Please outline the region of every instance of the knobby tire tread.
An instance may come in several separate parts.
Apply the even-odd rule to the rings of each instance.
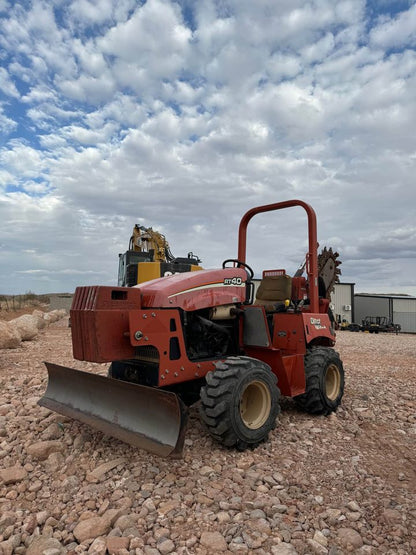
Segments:
[[[229,357],[223,362],[217,363],[215,371],[208,373],[206,377],[206,385],[201,388],[201,398],[200,413],[201,419],[206,425],[211,436],[217,441],[227,447],[234,447],[240,450],[256,447],[267,439],[269,431],[275,428],[277,415],[280,411],[279,400],[280,392],[276,384],[277,379],[266,364],[253,358],[240,356],[242,357]],[[261,438],[249,439],[241,437],[242,435],[233,423],[234,420],[231,415],[231,405],[236,402],[234,396],[237,385],[247,376],[256,375],[256,371],[262,373],[266,372],[272,399],[272,404],[266,428]]]
[[[307,351],[305,358],[305,367],[306,389],[304,394],[295,397],[295,401],[299,408],[308,413],[318,415],[327,415],[335,411],[340,404],[344,389],[344,375],[343,366],[338,354],[334,349],[326,347],[316,347]],[[323,390],[323,379],[322,375],[323,371],[331,361],[337,364],[341,374],[341,381],[339,393],[335,401],[328,400]]]

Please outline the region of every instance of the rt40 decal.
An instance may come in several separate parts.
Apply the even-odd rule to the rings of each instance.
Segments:
[[[244,284],[243,279],[240,277],[234,277],[230,278],[224,278],[224,282],[223,283],[224,285],[233,286],[240,286]]]

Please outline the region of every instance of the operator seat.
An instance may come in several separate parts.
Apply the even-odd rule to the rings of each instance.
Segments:
[[[254,304],[257,305],[264,306],[266,312],[274,312],[285,306],[284,301],[291,299],[292,287],[292,278],[286,274],[281,275],[268,275],[264,276],[257,290]]]

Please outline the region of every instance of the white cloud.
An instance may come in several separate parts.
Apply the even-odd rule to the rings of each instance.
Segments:
[[[10,8],[10,3],[6,0],[0,0],[0,12],[7,12]]]
[[[116,91],[116,86],[111,76],[105,74],[98,77],[94,77],[89,75],[82,75],[76,79],[58,81],[57,84],[63,94],[71,99],[82,102],[86,102],[95,105],[101,102],[109,100]]]
[[[45,181],[41,182],[37,182],[30,180],[22,183],[21,182],[21,187],[23,191],[29,194],[34,194],[39,195],[46,194],[49,190],[49,186],[48,182]]]
[[[79,126],[72,125],[64,128],[61,131],[62,136],[73,141],[75,141],[83,145],[94,145],[108,141],[116,131],[118,129],[118,125],[114,123],[107,123],[100,129],[96,129],[94,130]]]
[[[135,0],[74,0],[70,5],[68,10],[70,15],[72,24],[83,29],[90,26],[94,26],[106,24],[113,24],[118,21],[125,21],[132,10],[136,7],[137,3]]]
[[[110,20],[111,20],[113,10],[112,1],[110,0],[91,1],[87,0],[76,0],[70,4],[69,9],[74,19],[79,22],[88,22],[88,24],[98,25]]]
[[[7,135],[15,129],[16,129],[17,125],[16,121],[8,117],[4,114],[4,108],[2,104],[0,102],[0,130],[5,136]]]
[[[408,10],[397,15],[396,17],[386,19],[382,18],[379,24],[370,31],[370,39],[371,43],[378,47],[382,47],[383,49],[394,48],[411,47],[416,45],[416,5],[413,4]]]
[[[5,190],[6,186],[11,185],[14,183],[14,175],[11,173],[2,169],[0,169],[0,187],[4,188]]]
[[[13,82],[10,78],[9,74],[5,68],[0,67],[0,89],[5,95],[16,98],[20,96],[18,90]]]
[[[285,78],[292,78],[299,74],[302,70],[302,64],[299,56],[283,54],[279,52],[270,57],[266,66],[267,73],[273,81],[277,82]]]
[[[57,95],[55,91],[49,87],[41,86],[35,86],[30,89],[29,92],[22,97],[22,102],[30,104],[35,103],[44,102],[48,102],[52,104],[58,101]]]
[[[99,78],[107,69],[107,64],[103,55],[102,52],[98,51],[92,41],[90,41],[83,43],[79,40],[75,40],[73,43],[73,50],[79,61],[79,65],[80,71],[84,71],[94,77]]]
[[[180,67],[180,62],[187,49],[191,34],[188,28],[183,24],[179,8],[174,4],[160,0],[150,0],[137,9],[130,19],[113,27],[104,37],[96,42],[104,53],[112,55],[127,63],[133,63],[138,67],[145,67],[159,77],[171,77]]]
[[[307,46],[301,50],[301,55],[308,63],[317,62],[325,59],[332,51],[334,49],[335,43],[334,37],[332,33],[327,33],[326,35],[316,42]]]
[[[9,142],[9,147],[3,147],[0,151],[0,163],[11,172],[14,172],[20,176],[32,178],[38,176],[46,167],[45,157],[40,151],[17,140],[14,140]]]
[[[132,226],[137,220],[165,232],[175,253],[197,252],[210,267],[235,254],[239,218],[249,207],[292,197],[302,198],[316,207],[321,245],[330,240],[341,253],[344,279],[359,282],[360,289],[371,289],[376,279],[363,269],[363,260],[390,290],[416,291],[414,283],[398,268],[395,276],[389,261],[394,259],[399,268],[408,269],[413,254],[416,153],[414,143],[416,116],[413,5],[405,13],[369,20],[365,0],[281,0],[277,2],[241,0],[187,2],[187,15],[192,11],[192,28],[181,9],[182,3],[160,0],[138,3],[131,0],[76,0],[70,4],[35,0],[30,4],[12,4],[0,20],[1,74],[8,102],[1,105],[0,128],[12,138],[0,150],[0,216],[6,225],[0,236],[3,259],[10,268],[11,278],[0,283],[0,290],[72,290],[79,282],[115,283],[118,252],[126,249]],[[249,225],[250,262],[259,271],[265,264],[295,270],[304,255],[306,240],[305,216],[297,210],[290,214],[266,215]],[[27,221],[31,224],[30,239],[27,235]]]
[[[102,126],[108,121],[118,122],[122,126],[128,128],[133,127],[137,127],[147,119],[146,108],[138,103],[135,98],[126,94],[122,94],[116,93],[112,100],[95,110],[91,111],[85,115],[85,122],[92,130]]]

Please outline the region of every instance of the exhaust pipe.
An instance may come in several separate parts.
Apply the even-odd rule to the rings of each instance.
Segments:
[[[178,458],[182,456],[187,418],[187,409],[180,399],[173,393],[156,388],[144,386],[45,362],[48,372],[48,387],[38,404],[58,413],[78,420],[108,435],[162,457],[170,457]]]

